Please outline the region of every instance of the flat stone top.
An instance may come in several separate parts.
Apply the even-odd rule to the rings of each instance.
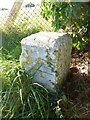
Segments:
[[[64,33],[50,32],[38,32],[40,33],[33,34],[23,39],[22,39],[21,43],[22,45],[26,45],[37,46],[37,45],[42,46],[50,46],[48,45],[53,44],[54,41],[59,38],[67,34],[68,33]]]

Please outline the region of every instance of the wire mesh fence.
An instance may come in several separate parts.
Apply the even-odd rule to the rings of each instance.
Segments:
[[[16,6],[16,8],[12,8],[12,10],[11,11],[7,9],[4,8],[0,9],[0,29],[3,30],[7,31],[12,29],[17,28],[18,31],[19,29],[19,31],[23,29],[25,30],[36,29],[40,29],[42,31],[52,31],[51,22],[51,20],[47,21],[41,16],[41,13],[42,9],[41,5],[35,5],[35,7],[32,3],[33,6],[29,5],[24,5],[24,6],[22,5],[19,10]]]
[[[1,32],[0,37],[2,33],[2,38],[0,38],[0,46],[2,50],[1,52],[1,56],[3,53],[3,56],[7,54],[7,59],[12,58],[19,59],[19,57],[21,53],[21,40],[25,37],[38,32],[43,31],[51,31],[54,29],[51,26],[51,19],[47,21],[42,17],[41,12],[43,8],[42,8],[40,4],[38,5],[34,5],[32,6],[28,4],[29,5],[21,5],[20,10],[18,6],[19,4],[18,2],[15,6],[13,5],[10,11],[10,9],[5,9],[7,8],[0,9],[0,34]],[[19,0],[15,0],[18,1],[19,1]],[[21,1],[23,0],[20,0]]]

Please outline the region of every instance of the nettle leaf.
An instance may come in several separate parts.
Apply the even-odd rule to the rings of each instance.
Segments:
[[[81,43],[79,42],[76,46],[76,47],[79,51],[81,48]]]

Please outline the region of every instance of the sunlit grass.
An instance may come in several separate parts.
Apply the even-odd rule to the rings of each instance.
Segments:
[[[32,83],[33,77],[34,76],[27,75],[24,71],[19,63],[11,60],[5,60],[1,61],[0,59],[0,66],[2,70],[2,73],[1,71],[0,76],[2,76],[2,104],[1,108],[2,112],[2,118],[33,118],[33,119],[38,117],[39,118],[48,118],[49,114],[49,106],[48,91],[42,86],[36,83]]]

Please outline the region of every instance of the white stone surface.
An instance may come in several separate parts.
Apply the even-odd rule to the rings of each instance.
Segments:
[[[47,32],[38,32],[40,33],[33,34],[25,38],[21,41],[22,47],[22,52],[20,57],[20,61],[26,72],[33,75],[34,76],[33,81],[33,82],[37,82],[43,85],[48,89],[53,92],[57,91],[56,90],[56,86],[61,84],[62,80],[64,80],[65,79],[68,72],[69,67],[71,59],[71,55],[72,41],[70,37],[65,33]]]

